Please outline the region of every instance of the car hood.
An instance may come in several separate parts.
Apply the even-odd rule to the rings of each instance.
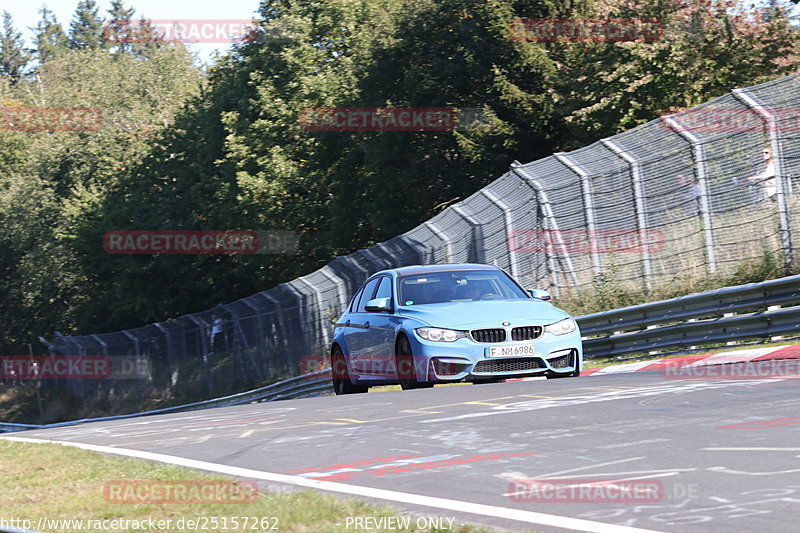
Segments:
[[[408,306],[401,306],[397,308],[397,315],[417,319],[431,326],[458,329],[468,329],[501,327],[505,320],[512,326],[531,325],[548,325],[569,316],[566,312],[555,307],[550,303],[538,300],[529,299],[527,300],[489,300],[469,302],[454,302]]]

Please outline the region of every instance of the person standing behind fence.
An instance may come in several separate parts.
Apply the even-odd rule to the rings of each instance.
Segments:
[[[678,174],[678,184],[683,190],[683,201],[682,206],[685,213],[689,215],[697,215],[701,213],[701,189],[698,178],[695,176],[688,177],[683,174]]]
[[[222,335],[223,331],[223,323],[222,319],[218,316],[214,316],[212,319],[212,325],[210,335],[210,349],[211,353],[215,353],[215,345],[217,342],[218,337]]]
[[[743,178],[751,184],[759,184],[763,191],[766,198],[770,198],[774,200],[776,198],[777,186],[775,168],[774,162],[770,148],[765,148],[762,152],[764,163],[764,170],[760,173],[749,177]]]

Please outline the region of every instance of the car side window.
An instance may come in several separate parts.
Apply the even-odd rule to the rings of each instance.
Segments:
[[[361,313],[366,312],[365,307],[368,301],[372,300],[377,285],[380,281],[382,277],[378,277],[369,281],[365,286],[362,292],[361,298],[358,304],[357,308],[357,312]]]
[[[382,298],[389,298],[391,304],[392,300],[392,282],[390,276],[383,276],[379,285],[376,293],[374,297],[375,299]]]
[[[356,294],[353,298],[349,308],[349,312],[356,312],[356,310],[362,294],[363,294],[363,286]]]

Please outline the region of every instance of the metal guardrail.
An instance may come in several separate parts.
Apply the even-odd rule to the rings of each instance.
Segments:
[[[31,429],[37,429],[41,427],[37,425],[21,424],[5,423],[0,423],[0,433],[8,432],[21,431]],[[2,529],[0,529],[0,533],[4,533]]]
[[[790,276],[784,278],[724,288],[676,298],[587,315],[576,318],[584,338],[584,352],[587,358],[614,356],[668,349],[677,349],[744,339],[763,339],[800,332],[800,276]],[[793,306],[777,309],[770,308],[786,305]]]
[[[88,422],[107,421],[124,419],[150,415],[165,414],[217,407],[225,407],[251,403],[308,397],[332,391],[330,369],[324,369],[318,371],[298,376],[264,387],[224,397],[177,406],[143,412],[106,417],[76,420],[46,425],[37,425],[0,423],[0,433],[69,426]]]

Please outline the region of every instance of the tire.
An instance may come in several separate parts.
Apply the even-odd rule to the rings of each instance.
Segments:
[[[345,358],[341,349],[336,345],[332,348],[331,355],[331,372],[333,389],[336,395],[359,393],[365,393],[369,390],[367,386],[353,385],[350,378]]]
[[[417,376],[414,358],[408,338],[404,335],[400,335],[397,341],[396,346],[395,362],[398,374],[398,378],[402,390],[409,390],[419,388],[428,388],[433,387],[434,383],[428,382],[419,383]]]

